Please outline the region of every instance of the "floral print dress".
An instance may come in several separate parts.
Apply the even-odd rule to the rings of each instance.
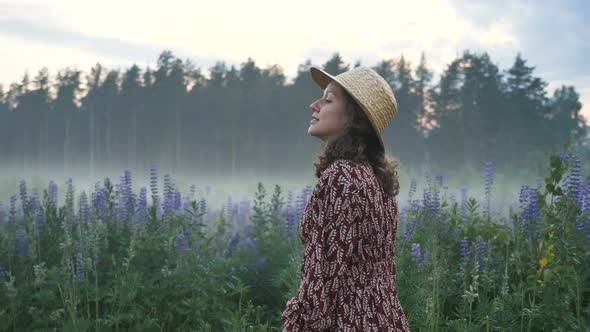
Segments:
[[[282,316],[285,331],[410,331],[408,322],[397,295],[396,285],[395,242],[398,220],[398,210],[396,197],[385,193],[379,183],[368,161],[337,159],[321,175],[303,212],[298,231],[304,250],[303,261],[301,265],[301,283],[294,297],[288,300]]]

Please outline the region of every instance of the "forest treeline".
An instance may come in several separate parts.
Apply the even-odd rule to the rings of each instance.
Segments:
[[[172,170],[214,171],[218,174],[240,174],[246,170],[298,170],[309,165],[321,142],[307,134],[311,112],[308,106],[323,94],[321,89],[312,81],[308,69],[312,64],[309,59],[299,66],[296,78],[288,82],[279,64],[260,69],[251,57],[237,68],[218,61],[206,74],[190,61],[177,58],[171,51],[165,49],[159,56],[155,68],[133,65],[124,71],[108,69],[98,63],[87,73],[75,68],[60,69],[54,79],[45,67],[32,78],[26,72],[21,80],[4,89],[0,84],[0,166],[39,171],[62,170],[66,174],[73,168],[148,169],[151,159]],[[569,138],[573,146],[588,149],[588,128],[582,115],[579,95],[573,86],[562,86],[549,94],[545,81],[535,75],[534,70],[519,53],[510,69],[500,70],[487,53],[479,54],[467,51],[448,64],[437,82],[433,82],[433,71],[429,69],[424,53],[415,67],[402,56],[370,65],[389,82],[397,98],[399,111],[383,135],[386,148],[405,166],[419,165],[426,159],[440,169],[453,169],[460,165],[479,167],[490,159],[500,168],[518,169],[544,151],[562,145]],[[362,64],[348,64],[336,53],[320,67],[335,75]]]

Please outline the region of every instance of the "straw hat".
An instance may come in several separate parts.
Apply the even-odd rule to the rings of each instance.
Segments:
[[[384,146],[382,138],[382,133],[384,129],[391,121],[397,112],[397,102],[395,97],[391,88],[384,78],[372,69],[364,66],[359,66],[347,71],[334,76],[315,66],[311,66],[310,71],[313,79],[323,90],[333,80],[340,84],[353,98],[357,102],[368,118],[373,128],[377,135],[382,150],[384,150]]]

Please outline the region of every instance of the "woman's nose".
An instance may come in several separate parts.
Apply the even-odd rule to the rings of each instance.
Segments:
[[[318,100],[314,102],[310,105],[310,109],[316,111],[318,107],[319,100]]]

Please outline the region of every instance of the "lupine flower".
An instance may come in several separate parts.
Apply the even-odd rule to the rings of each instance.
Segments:
[[[27,208],[27,206],[28,201],[27,194],[26,184],[25,180],[20,180],[20,186],[19,184],[21,202],[21,206],[23,214],[24,216]]]
[[[44,213],[41,209],[40,199],[36,190],[33,190],[32,194],[29,200],[29,205],[31,208],[33,215],[33,220],[37,234],[42,234],[44,231],[44,225],[45,217]]]
[[[178,211],[181,207],[181,203],[182,199],[181,194],[179,191],[175,191],[174,194],[174,210]]]
[[[409,192],[408,197],[408,204],[410,204],[412,200],[414,195],[416,194],[417,188],[417,180],[414,178],[411,179],[411,180]]]
[[[426,182],[428,186],[423,188],[423,204],[425,209],[427,210],[431,210],[430,206],[431,204],[431,191],[430,176],[428,172],[425,174]]]
[[[520,201],[524,204],[523,214],[523,218],[525,221],[525,225],[527,225],[530,232],[531,238],[538,238],[539,234],[539,230],[535,226],[536,222],[540,219],[540,212],[537,203],[537,194],[534,188],[527,186],[523,186],[523,192],[521,192],[521,198],[524,197],[525,199]]]
[[[440,202],[439,193],[440,193],[438,189],[435,189],[431,194],[431,201],[429,205],[430,206],[430,210],[435,218],[435,220],[440,220]]]
[[[147,191],[146,187],[141,187],[140,189],[140,193],[138,202],[138,206],[137,206],[135,219],[138,220],[143,220],[147,219],[148,215],[147,208]]]
[[[570,156],[571,157],[569,153],[567,152],[566,152],[560,156],[560,159],[566,164],[568,164],[570,160]]]
[[[86,275],[84,269],[84,260],[81,247],[80,242],[79,240],[75,240],[74,245],[75,254],[76,258],[76,276],[79,281],[84,280]]]
[[[461,214],[463,218],[467,218],[467,188],[461,188],[461,202],[460,206]]]
[[[468,257],[470,253],[469,250],[469,241],[466,239],[462,239],[460,242],[460,252],[461,260],[462,262],[466,260]]]
[[[296,199],[296,212],[297,216],[303,215],[302,214],[304,210],[306,205],[306,203],[305,196],[302,194],[303,195],[298,195]]]
[[[232,220],[233,207],[232,202],[232,194],[228,195],[226,204],[226,208],[228,219],[228,220]]]
[[[6,215],[3,204],[0,200],[0,225],[4,224],[6,221]]]
[[[451,204],[451,205],[455,203],[456,201],[456,196],[455,192],[451,192],[449,196],[449,200]]]
[[[182,254],[186,253],[188,250],[188,245],[184,236],[184,234],[180,233],[179,232],[176,236],[176,244],[178,251]]]
[[[201,198],[200,202],[199,203],[199,210],[202,214],[203,213],[207,210],[207,204],[205,198]]]
[[[92,204],[94,209],[95,215],[99,218],[103,218],[106,210],[107,200],[107,188],[100,188],[100,182],[95,183],[95,191],[91,194],[92,198]]]
[[[24,229],[20,227],[17,232],[15,238],[15,253],[19,256],[24,256],[28,254],[28,250],[29,248]]]
[[[164,201],[162,207],[164,215],[168,215],[172,213],[174,208],[174,189],[172,184],[170,180],[170,176],[171,175],[167,174],[164,177]]]
[[[49,182],[48,189],[48,193],[50,201],[56,208],[58,205],[58,186],[54,182],[50,180]]]
[[[479,265],[479,270],[483,269],[485,265],[486,249],[486,244],[484,240],[480,238],[479,237],[476,244],[477,248],[477,254]]]
[[[238,231],[234,234],[236,235],[232,237],[229,244],[229,256],[233,256],[235,250],[240,240],[240,232]]]
[[[129,170],[125,170],[124,175],[120,178],[119,193],[119,211],[121,220],[128,221],[130,215],[132,216],[136,204],[135,202],[136,198],[132,188],[132,175]]]
[[[422,266],[423,264],[423,258],[420,244],[416,243],[412,243],[411,248],[411,254],[415,261],[419,266]]]
[[[580,176],[580,159],[576,156],[573,163],[573,166],[569,180],[568,189],[569,194],[573,197],[576,205],[580,210],[582,207],[583,192],[580,188],[582,183]]]
[[[437,173],[435,177],[435,180],[438,185],[439,188],[442,188],[443,182],[443,175],[441,173]]]
[[[88,223],[90,220],[91,213],[89,204],[88,203],[88,199],[86,194],[85,191],[82,191],[80,205],[81,203],[81,216],[84,223]]]
[[[156,165],[154,161],[152,161],[150,168],[150,186],[152,194],[152,203],[153,205],[157,205],[158,198],[158,194],[157,173],[157,169]]]
[[[10,198],[9,220],[10,223],[16,223],[17,213],[16,207],[17,197],[16,195],[12,195]]]
[[[287,235],[289,239],[289,240],[293,240],[294,236],[295,222],[295,212],[294,208],[290,203],[287,207],[287,212],[285,217],[286,219],[286,223]]]

